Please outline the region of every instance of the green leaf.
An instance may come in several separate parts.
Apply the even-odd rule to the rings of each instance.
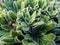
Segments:
[[[24,16],[23,17],[23,12],[20,12],[20,10],[17,14],[17,19],[23,18]]]
[[[28,6],[25,10],[25,17],[28,18],[29,21],[30,15],[28,8],[29,10]]]
[[[45,44],[48,45],[56,45],[54,41],[45,41]]]
[[[11,11],[8,12],[10,16],[13,20],[16,20],[17,17],[15,12]]]
[[[40,16],[41,14],[41,8],[40,8],[37,13],[37,16]]]
[[[17,0],[17,4],[19,9],[21,8],[21,0]]]
[[[44,15],[43,17],[46,23],[47,22],[48,22],[50,18],[49,16]]]
[[[22,39],[22,44],[25,45],[39,45],[33,42],[28,42],[27,38],[26,40],[25,38],[23,41]]]
[[[45,43],[42,39],[38,38],[37,37],[37,41],[39,45],[45,45]]]
[[[28,31],[29,29],[28,25],[24,22],[21,22],[21,26],[24,31]]]
[[[44,28],[46,30],[51,30],[55,28],[55,23],[52,21],[48,21],[48,24],[47,22]]]
[[[58,14],[58,22],[60,26],[60,11]]]
[[[1,39],[3,35],[4,36],[9,35],[9,32],[7,32],[4,30],[0,30],[0,37]]]
[[[5,20],[4,19],[0,17],[0,25],[3,24],[5,24]]]
[[[36,12],[35,10],[31,16],[31,20],[30,20],[32,24],[35,20],[36,16]]]
[[[21,10],[25,8],[25,3],[21,1]]]
[[[4,45],[3,44],[1,40],[0,38],[0,45]]]
[[[25,37],[25,39],[28,39],[32,37],[28,34],[26,34]]]
[[[1,28],[7,31],[9,31],[13,29],[13,27],[8,25],[1,25]]]
[[[17,12],[18,10],[18,8],[17,1],[14,1],[13,4],[14,11]]]
[[[41,9],[44,4],[45,2],[46,4],[46,0],[39,0],[39,6]]]
[[[13,43],[15,42],[14,38],[10,37],[4,37],[3,40],[4,42]]]
[[[5,6],[7,10],[13,10],[12,4],[13,6],[13,0],[4,0],[4,5],[5,3],[4,7]]]
[[[44,21],[41,21],[40,19],[40,21],[33,24],[33,26],[41,25],[44,24]]]
[[[33,0],[33,4],[36,5],[36,3],[39,1],[37,0]]]
[[[20,35],[15,31],[11,31],[10,33],[12,37],[15,37]]]
[[[28,0],[24,0],[25,6],[27,6],[28,2]]]
[[[57,37],[53,34],[51,33],[47,35],[44,35],[42,38],[42,39],[48,41],[52,41]]]
[[[6,17],[5,15],[5,20],[9,23],[12,19],[10,15],[9,16],[9,12],[8,11]]]

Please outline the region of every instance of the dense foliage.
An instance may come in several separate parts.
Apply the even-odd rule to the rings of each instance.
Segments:
[[[0,45],[60,45],[59,41],[60,43],[60,17],[59,19],[60,15],[60,12],[58,12],[57,3],[57,1],[55,0],[2,0],[4,1],[1,0],[0,7],[0,30],[3,31],[1,32],[5,34],[1,35],[1,39],[2,39],[0,43],[2,44]]]

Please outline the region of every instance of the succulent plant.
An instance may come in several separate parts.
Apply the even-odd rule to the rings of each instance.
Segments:
[[[1,13],[3,16],[0,17],[2,18],[0,24],[2,29],[7,30],[5,29],[10,30],[10,35],[6,36],[3,36],[2,41],[3,45],[58,45],[60,40],[60,36],[59,32],[60,34],[60,29],[58,17],[58,11],[56,7],[56,2],[58,1],[54,0],[4,0],[3,4],[5,4],[5,8],[8,10],[5,12],[3,13],[5,14]],[[15,27],[14,25],[15,23]],[[2,20],[3,19],[5,20]]]
[[[1,14],[0,15],[0,27],[3,29],[8,31],[9,30],[13,28],[14,27],[13,23],[14,24],[16,19],[16,15],[13,11],[9,11],[3,10]]]
[[[0,7],[0,37],[7,35],[9,35],[10,30],[16,29],[15,28],[16,17],[17,19],[16,14],[16,13],[10,10],[11,11],[8,11],[4,8]]]

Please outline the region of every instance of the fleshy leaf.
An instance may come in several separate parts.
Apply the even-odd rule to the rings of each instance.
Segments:
[[[56,45],[54,41],[45,41],[45,44],[48,45]]]
[[[30,19],[31,23],[33,23],[36,17],[36,12],[35,10],[31,16],[31,21]]]
[[[22,41],[23,45],[39,45],[33,42],[27,42],[29,41],[25,39],[23,40]]]
[[[55,39],[55,35],[51,33],[47,35],[45,35],[43,36],[42,39],[47,41],[51,41]]]

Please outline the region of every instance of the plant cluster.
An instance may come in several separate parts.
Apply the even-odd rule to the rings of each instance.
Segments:
[[[59,19],[60,19],[59,17],[60,15],[57,8],[57,1],[55,0],[3,0],[1,4],[1,8],[2,6],[0,13],[0,28],[9,32],[10,32],[10,36],[9,34],[4,36],[1,36],[2,41],[1,39],[1,41],[2,45],[60,45],[59,41],[60,43],[60,23]]]

